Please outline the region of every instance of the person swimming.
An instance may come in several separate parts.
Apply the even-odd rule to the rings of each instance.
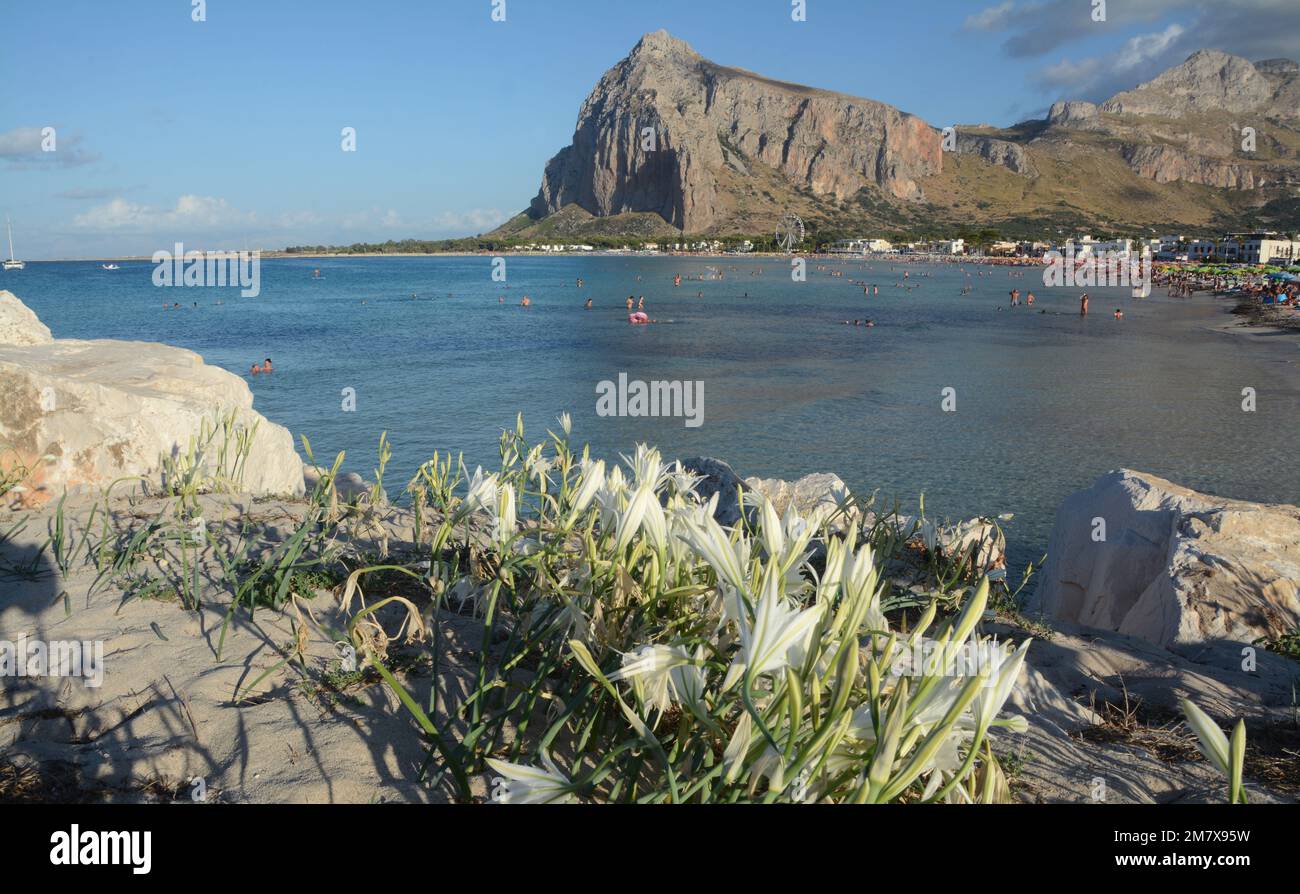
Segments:
[[[263,364],[260,365],[255,363],[250,370],[251,374],[273,373],[273,366],[270,358],[266,358]]]
[[[521,307],[527,308],[531,306],[531,300],[528,296],[524,296],[520,303]]]
[[[585,302],[584,307],[588,310],[592,309],[593,303],[593,298],[588,298]]]

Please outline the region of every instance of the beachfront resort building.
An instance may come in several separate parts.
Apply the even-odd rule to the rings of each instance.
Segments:
[[[1241,233],[1226,235],[1218,239],[1198,239],[1187,244],[1186,259],[1191,262],[1214,262],[1289,266],[1300,263],[1300,241],[1277,233]]]
[[[1108,241],[1095,240],[1091,235],[1085,235],[1073,243],[1076,258],[1081,258],[1095,254],[1122,257],[1129,257],[1133,252],[1133,240],[1127,238]]]
[[[843,255],[863,255],[869,253],[884,253],[893,251],[893,246],[889,241],[877,238],[870,239],[862,238],[863,239],[840,240],[832,243],[827,249],[829,253]]]
[[[1288,237],[1274,233],[1252,233],[1248,234],[1230,234],[1220,241],[1219,257],[1225,261],[1251,264],[1279,264],[1288,266],[1294,263],[1300,254],[1297,250],[1300,244]]]

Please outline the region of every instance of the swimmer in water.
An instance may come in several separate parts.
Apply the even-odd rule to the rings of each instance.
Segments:
[[[1114,315],[1115,320],[1121,320],[1125,317],[1122,309],[1116,308]]]
[[[588,310],[592,309],[593,302],[593,298],[586,299],[584,307]]]
[[[635,302],[633,296],[629,296],[626,301],[627,309],[630,313],[633,310]]]
[[[531,306],[531,301],[528,296],[524,296],[520,304],[521,307],[527,308]]]
[[[1080,316],[1086,317],[1089,312],[1089,297],[1088,293],[1084,293],[1081,297],[1081,307]]]

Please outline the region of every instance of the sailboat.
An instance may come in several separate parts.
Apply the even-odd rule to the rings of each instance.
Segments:
[[[22,270],[25,266],[24,262],[15,258],[12,240],[12,229],[10,221],[7,216],[6,220],[7,224],[10,253],[10,258],[2,263],[4,271],[15,270]]]

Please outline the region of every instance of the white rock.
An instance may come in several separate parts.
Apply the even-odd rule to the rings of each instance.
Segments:
[[[28,307],[9,291],[0,291],[0,346],[10,345],[19,346],[46,344],[53,340],[50,331]]]
[[[1201,494],[1156,477],[1132,471],[1116,471],[1103,476],[1091,489],[1070,496],[1059,511],[1040,585],[1026,605],[1029,612],[1134,636],[1162,646],[1222,640],[1248,644],[1260,638],[1293,632],[1300,624],[1300,507],[1243,502]]]
[[[0,344],[0,461],[7,469],[19,464],[31,470],[20,492],[11,491],[7,498],[36,506],[69,491],[98,490],[123,477],[140,476],[155,487],[161,482],[164,456],[184,456],[205,422],[212,424],[222,415],[233,411],[237,425],[257,429],[238,489],[251,494],[300,495],[303,491],[303,470],[289,430],[271,423],[252,410],[253,396],[243,379],[206,363],[194,352],[158,344],[120,341],[29,340],[22,344]],[[5,319],[24,319],[31,312],[14,299],[21,311],[7,312]],[[216,444],[205,458],[205,468],[214,472]]]
[[[769,499],[779,516],[784,516],[788,507],[793,506],[796,512],[815,524],[834,513],[839,506],[851,497],[849,489],[837,475],[826,473],[810,474],[794,482],[777,479],[748,478],[744,483],[747,490],[761,494]]]

